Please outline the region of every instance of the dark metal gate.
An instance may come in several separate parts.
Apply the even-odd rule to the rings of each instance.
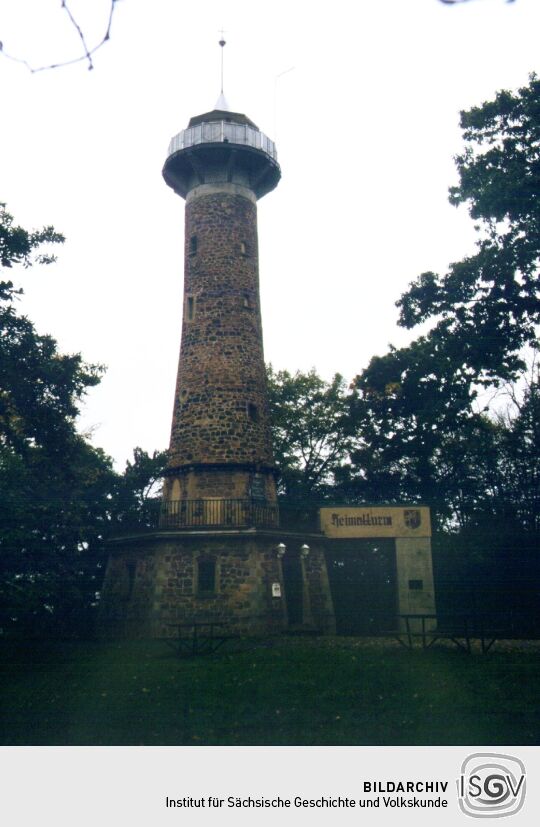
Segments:
[[[395,625],[398,608],[395,544],[393,539],[356,539],[352,540],[340,540],[329,544],[326,554],[327,567],[334,606],[337,632],[346,635],[367,635],[392,629]]]

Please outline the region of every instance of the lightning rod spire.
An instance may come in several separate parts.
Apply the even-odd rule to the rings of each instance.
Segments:
[[[224,111],[229,111],[229,106],[226,99],[224,95],[224,47],[226,44],[224,37],[224,32],[223,27],[220,31],[221,37],[219,41],[219,44],[221,48],[221,90],[220,95],[214,109]]]
[[[221,49],[221,93],[223,96],[224,90],[224,47],[226,44],[224,37],[224,31],[225,30],[221,29],[221,38],[219,42]]]

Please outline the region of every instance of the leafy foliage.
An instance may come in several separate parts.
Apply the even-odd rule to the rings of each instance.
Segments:
[[[84,612],[95,597],[98,580],[94,547],[106,521],[107,498],[114,475],[110,460],[87,444],[76,431],[75,422],[81,401],[87,390],[98,382],[101,370],[98,366],[86,365],[79,355],[61,355],[53,337],[39,335],[29,319],[17,313],[16,302],[20,294],[11,281],[0,281],[0,522],[3,528],[0,537],[3,623],[25,629],[48,626],[54,614],[56,626],[60,623],[60,614],[72,616],[79,611],[78,626],[84,623]],[[56,259],[47,245],[62,243],[63,237],[50,227],[30,232],[16,225],[3,205],[0,210],[0,260],[4,268],[50,263]]]
[[[312,369],[307,373],[297,372],[292,374],[285,370],[275,372],[270,364],[267,370],[272,429],[275,455],[280,474],[281,493],[300,499],[315,496],[323,497],[334,483],[335,472],[347,455],[351,442],[350,426],[348,415],[348,393],[346,385],[341,375],[336,374],[330,382],[326,382]]]
[[[351,472],[357,494],[376,501],[419,500],[428,503],[433,502],[440,451],[445,436],[470,419],[471,388],[467,373],[457,373],[454,360],[444,351],[433,348],[425,338],[420,338],[409,347],[398,350],[393,349],[385,356],[372,358],[368,368],[354,380],[355,393],[351,405],[351,415],[360,440],[351,455],[352,465]]]
[[[477,407],[479,386],[517,380],[524,368],[523,345],[535,346],[540,312],[538,275],[540,260],[540,83],[533,74],[528,86],[514,93],[502,91],[491,101],[460,114],[466,148],[456,159],[460,183],[449,191],[453,204],[467,204],[479,232],[476,253],[450,266],[447,274],[422,273],[398,302],[401,325],[409,328],[430,321],[433,328],[407,346],[371,360],[369,366],[355,379],[351,413],[360,442],[351,454],[351,466],[342,476],[352,493],[374,499],[410,499],[431,504],[442,523],[463,526],[477,520],[479,514],[505,511],[527,493],[517,482],[513,492],[507,480],[518,477],[510,469],[519,451],[513,430],[524,425],[520,417],[512,424],[491,419]]]
[[[155,525],[157,510],[159,506],[161,490],[161,480],[167,464],[167,451],[154,451],[152,456],[138,446],[133,450],[133,462],[127,461],[123,475],[117,479],[113,508],[113,521],[116,528],[139,528]]]
[[[64,442],[62,455],[54,463],[46,452],[38,448],[31,448],[23,456],[3,450],[0,465],[0,520],[2,527],[0,538],[2,583],[3,625],[6,630],[12,628],[20,634],[61,634],[70,636],[88,632],[101,580],[104,553],[103,542],[110,520],[110,499],[116,476],[110,460],[79,437]]]
[[[22,634],[57,634],[70,635],[89,633],[101,583],[106,552],[104,541],[118,526],[140,522],[164,462],[164,453],[151,456],[138,447],[123,476],[113,470],[111,459],[88,443],[76,430],[76,419],[86,392],[100,381],[102,367],[84,363],[81,356],[60,354],[54,338],[38,334],[30,320],[17,312],[16,301],[20,294],[11,281],[0,281],[0,526],[0,579],[1,627]],[[61,243],[64,239],[51,227],[31,233],[16,225],[4,206],[0,211],[0,255],[4,268],[50,263],[55,258],[44,245]]]
[[[537,371],[526,388],[522,401],[517,404],[517,411],[505,424],[503,433],[502,450],[504,458],[504,497],[515,504],[515,523],[530,532],[540,532],[540,378]]]
[[[61,452],[65,441],[74,433],[74,422],[79,410],[79,403],[88,389],[98,383],[101,370],[99,366],[85,365],[80,355],[63,355],[58,352],[55,340],[50,337],[37,334],[33,325],[26,317],[17,315],[14,305],[12,289],[6,288],[3,301],[0,297],[0,445],[21,453],[33,446],[39,447],[52,456]]]
[[[16,265],[28,267],[35,263],[46,264],[53,262],[56,258],[50,252],[42,250],[42,245],[63,243],[64,237],[55,231],[52,226],[47,226],[39,230],[28,231],[20,226],[14,224],[13,216],[7,212],[5,203],[0,202],[0,266],[10,268]],[[13,285],[2,282],[2,289],[13,289]]]
[[[540,316],[539,270],[540,255],[540,80],[532,74],[528,85],[516,92],[500,91],[493,100],[460,114],[466,148],[456,159],[460,182],[450,192],[450,202],[456,205],[466,204],[480,234],[476,253],[450,266],[448,273],[442,276],[429,272],[422,274],[397,303],[401,312],[400,325],[410,328],[429,319],[436,322],[427,339],[434,349],[445,349],[451,358],[476,381],[486,383],[513,379],[525,367],[520,353],[525,344],[535,344]]]

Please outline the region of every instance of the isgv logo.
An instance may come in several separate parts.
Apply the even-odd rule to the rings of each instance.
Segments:
[[[509,755],[492,753],[476,753],[467,757],[462,765],[458,785],[459,804],[462,811],[469,816],[483,818],[495,818],[513,815],[523,807],[526,790],[526,773],[524,764],[518,759]]]

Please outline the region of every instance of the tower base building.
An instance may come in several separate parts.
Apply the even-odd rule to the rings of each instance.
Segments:
[[[326,634],[336,631],[327,575],[322,538],[284,532],[247,531],[182,532],[161,532],[145,537],[122,538],[111,553],[102,600],[101,628],[105,633],[129,637],[174,637],[180,624],[215,622],[230,633],[253,635],[273,634],[289,630],[316,630]],[[312,541],[308,556],[302,557],[301,541],[308,538]],[[291,579],[288,569],[292,566],[296,567]],[[282,555],[279,545],[288,543]]]
[[[102,597],[100,621],[101,634],[123,637],[174,637],[180,624],[215,622],[231,633],[253,635],[306,631],[322,634],[371,635],[405,630],[404,614],[420,616],[408,623],[412,631],[422,629],[421,614],[427,631],[435,626],[435,600],[431,554],[431,533],[429,509],[424,507],[371,506],[353,507],[337,506],[318,510],[319,530],[290,531],[273,528],[230,529],[217,526],[198,529],[164,529],[121,537],[112,543]]]

